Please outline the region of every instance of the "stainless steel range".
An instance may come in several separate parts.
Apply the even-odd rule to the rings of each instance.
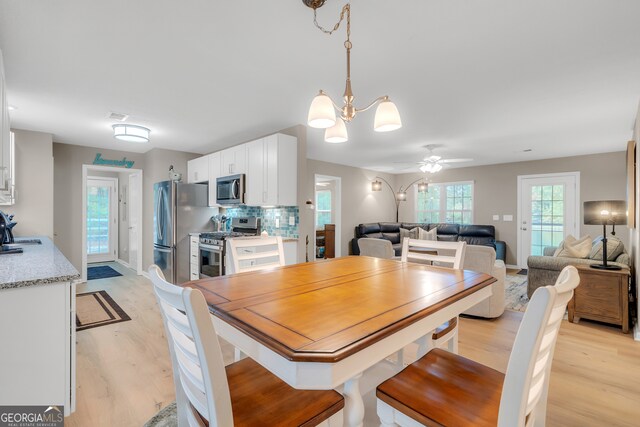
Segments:
[[[256,217],[240,217],[231,219],[231,231],[211,232],[200,233],[199,254],[200,278],[213,277],[225,275],[226,239],[234,237],[252,236],[256,236],[260,234],[260,219]]]

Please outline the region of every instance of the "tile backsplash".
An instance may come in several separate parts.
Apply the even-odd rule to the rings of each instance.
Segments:
[[[261,227],[262,231],[266,231],[271,236],[280,236],[288,238],[299,238],[299,208],[296,206],[286,206],[270,208],[242,206],[243,207],[226,208],[224,213],[230,217],[255,216],[261,219]],[[294,225],[289,225],[290,217],[294,216]],[[279,227],[276,229],[276,219],[279,219]]]

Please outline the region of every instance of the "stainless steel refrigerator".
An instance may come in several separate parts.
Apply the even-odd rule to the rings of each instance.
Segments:
[[[154,262],[163,272],[168,281],[179,284],[189,280],[190,254],[190,244],[189,233],[193,232],[212,231],[213,226],[210,220],[211,216],[216,214],[218,210],[208,206],[208,186],[204,184],[188,184],[169,181],[154,183]]]

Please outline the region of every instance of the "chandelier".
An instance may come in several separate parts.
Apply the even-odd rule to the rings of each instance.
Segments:
[[[308,126],[325,129],[325,141],[332,143],[346,142],[348,138],[345,122],[351,122],[357,113],[368,110],[377,104],[374,122],[374,130],[378,132],[385,132],[399,129],[402,125],[398,109],[387,95],[379,97],[364,108],[358,109],[353,105],[354,97],[351,86],[350,71],[350,54],[352,46],[350,39],[350,3],[345,4],[342,9],[339,20],[330,31],[317,24],[316,10],[324,4],[326,0],[303,0],[303,3],[314,10],[314,23],[317,28],[329,35],[336,31],[346,16],[346,29],[347,37],[344,43],[346,51],[347,74],[345,90],[343,96],[343,105],[339,106],[322,90],[316,95],[311,104],[308,115]],[[340,112],[340,117],[336,117],[336,111]]]

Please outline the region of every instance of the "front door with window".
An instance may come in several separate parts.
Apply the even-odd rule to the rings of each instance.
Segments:
[[[579,173],[567,173],[561,174],[530,176],[518,176],[519,186],[519,196],[518,265],[526,269],[527,258],[531,255],[543,255],[544,247],[557,246],[569,234],[579,237],[578,221],[579,209],[577,205],[577,187],[579,183]]]
[[[87,181],[86,232],[87,238],[86,242],[87,248],[87,262],[91,263],[96,262],[100,262],[115,261],[117,254],[118,238],[117,207],[118,202],[117,197],[117,179],[99,178],[89,178]]]

